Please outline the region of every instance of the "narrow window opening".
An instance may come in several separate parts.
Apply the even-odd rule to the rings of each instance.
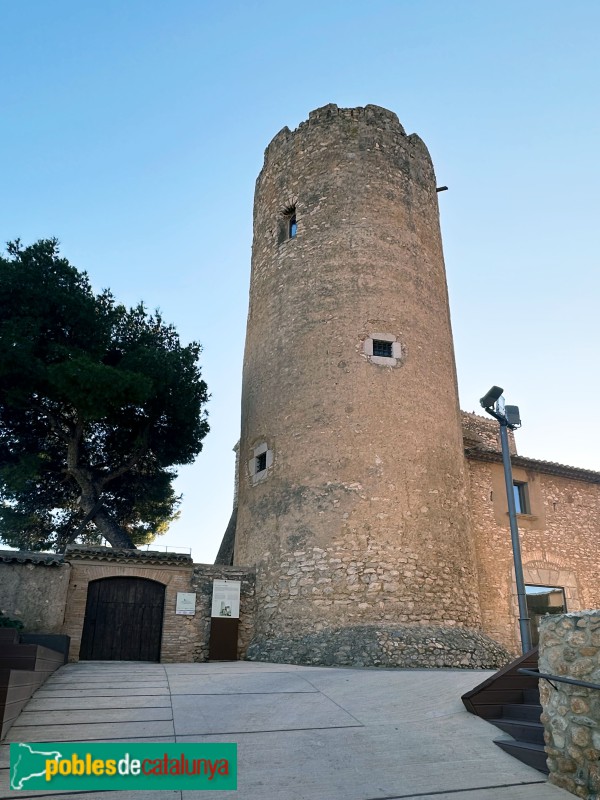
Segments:
[[[278,245],[281,245],[287,241],[296,238],[297,232],[297,226],[296,205],[290,204],[280,210],[278,220]]]
[[[266,470],[267,466],[267,454],[268,453],[264,452],[256,456],[256,473],[258,473]]]
[[[517,514],[530,514],[529,496],[527,483],[519,482],[514,482],[513,486],[515,505]]]
[[[393,358],[393,350],[392,346],[394,344],[390,341],[386,341],[374,339],[373,342],[373,356],[386,357]]]

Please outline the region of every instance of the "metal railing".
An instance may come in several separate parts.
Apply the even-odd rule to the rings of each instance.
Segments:
[[[153,544],[143,545],[137,548],[139,549],[150,550],[154,551],[179,553],[184,554],[190,554],[191,556],[192,549],[188,547],[158,545],[151,543]]]
[[[156,551],[168,553],[170,552],[188,555],[192,554],[192,548],[183,546],[169,546],[151,543],[152,544],[141,545],[137,547],[138,550],[143,551]],[[111,547],[110,542],[102,537],[101,542],[101,546],[106,547]]]
[[[600,684],[597,684],[567,677],[550,674],[542,673],[536,670],[532,670],[524,668],[520,668],[516,671],[520,674],[531,676],[547,680],[553,687],[556,691],[557,688],[552,681],[560,682],[581,687],[600,690]]]

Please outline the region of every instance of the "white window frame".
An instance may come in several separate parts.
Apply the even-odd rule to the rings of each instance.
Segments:
[[[266,442],[262,442],[253,448],[253,456],[248,462],[248,473],[251,479],[253,485],[265,481],[273,465],[273,451],[268,446]],[[265,469],[257,471],[258,459],[262,454],[266,454],[265,463]]]
[[[363,352],[367,357],[370,362],[376,365],[387,366],[395,366],[400,362],[402,355],[402,349],[401,344],[396,336],[388,333],[374,332],[363,341]],[[392,357],[373,355],[373,344],[374,340],[392,343]]]

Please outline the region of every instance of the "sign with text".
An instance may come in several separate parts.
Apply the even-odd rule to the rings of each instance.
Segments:
[[[176,615],[195,615],[196,611],[196,593],[191,593],[177,592],[176,611]]]
[[[59,796],[57,792],[63,791],[71,793],[102,790],[163,790],[237,790],[237,745],[233,743],[121,743],[92,741],[88,742],[30,743],[10,743],[10,788],[15,791],[44,791],[46,796]]]
[[[213,584],[212,609],[211,616],[216,617],[239,618],[241,582],[233,580],[222,580],[214,579]]]

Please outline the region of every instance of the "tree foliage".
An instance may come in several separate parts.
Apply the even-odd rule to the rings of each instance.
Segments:
[[[196,342],[183,347],[173,326],[164,323],[159,312],[148,313],[142,303],[131,309],[117,303],[109,290],[94,295],[88,277],[59,256],[57,240],[43,240],[24,248],[19,241],[9,243],[7,257],[0,257],[0,443],[0,537],[8,544],[35,550],[52,548],[61,550],[76,537],[91,543],[105,537],[113,546],[130,547],[153,540],[176,515],[179,500],[173,489],[174,465],[191,463],[199,452],[208,429],[204,408],[208,395],[197,364],[201,348]]]

